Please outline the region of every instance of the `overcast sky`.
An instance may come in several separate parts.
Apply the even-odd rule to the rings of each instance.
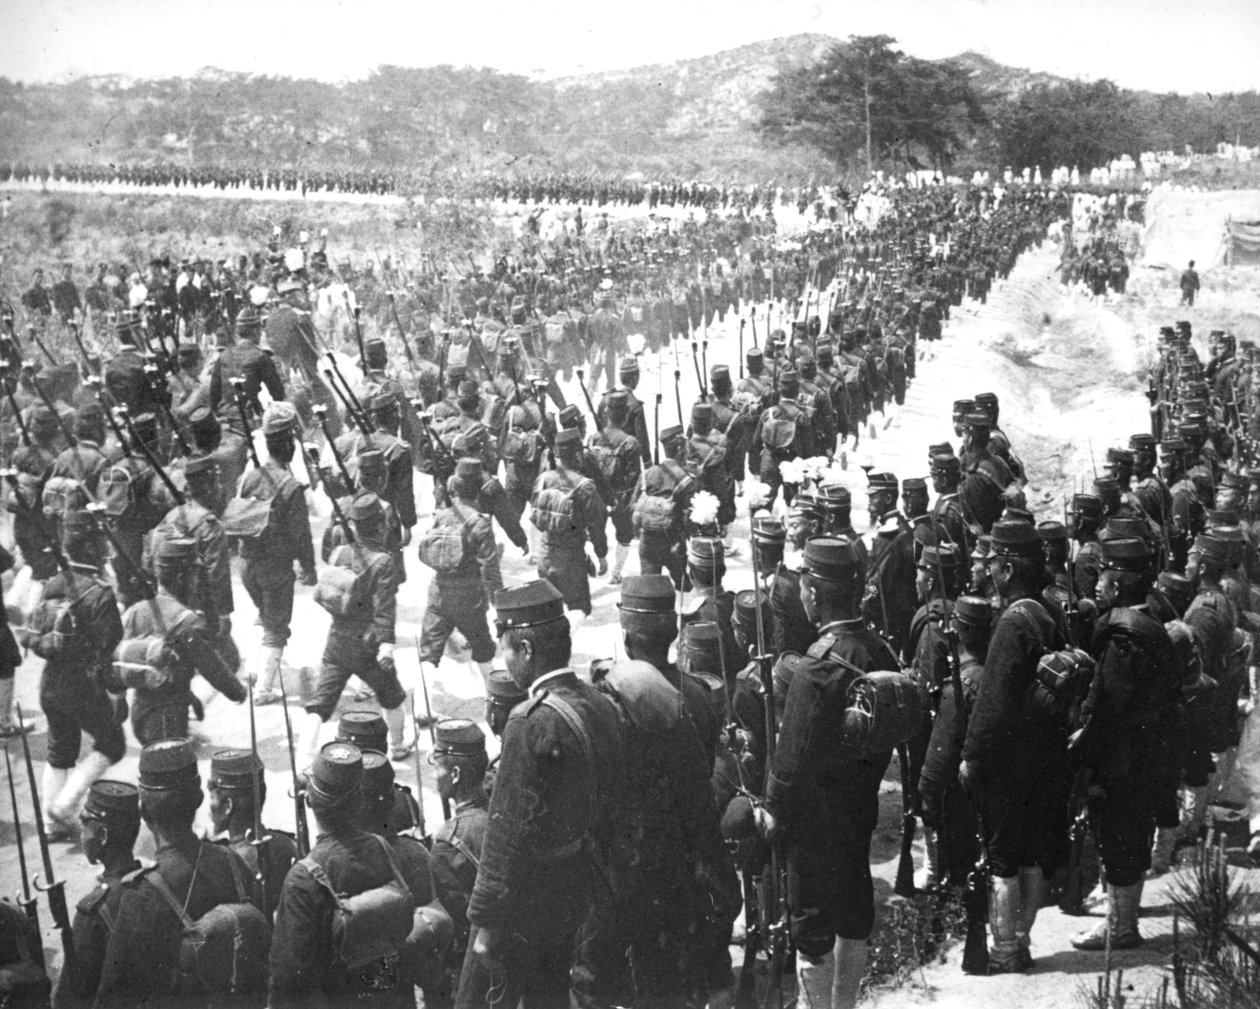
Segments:
[[[114,73],[140,77],[184,76],[208,66],[249,73],[337,80],[365,77],[377,65],[474,65],[543,77],[615,69],[702,55],[758,40],[806,32],[835,35],[888,33],[913,55],[934,59],[974,48],[1003,63],[1073,77],[1110,78],[1124,86],[1164,91],[1260,90],[1260,63],[1253,54],[1260,37],[1260,0],[1052,0],[623,0],[547,0],[543,2],[478,0],[3,0],[5,41],[0,48],[0,76],[27,82]]]

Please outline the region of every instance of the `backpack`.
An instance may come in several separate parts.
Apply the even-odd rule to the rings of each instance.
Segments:
[[[297,483],[290,474],[286,473],[279,482],[269,479],[262,484],[248,497],[237,496],[230,499],[225,508],[221,521],[225,534],[231,537],[259,545],[263,543],[269,530],[274,504],[291,485]]]
[[[602,442],[596,435],[590,439],[587,447],[597,466],[613,490],[623,490],[627,481],[627,460],[632,453],[637,454],[638,449],[637,442],[630,437],[624,438],[619,444],[611,445]]]
[[[116,680],[128,688],[142,690],[157,690],[173,680],[179,656],[177,645],[179,635],[198,616],[195,610],[185,610],[169,628],[165,627],[161,612],[155,600],[149,599],[149,603],[161,633],[123,639],[115,649],[112,664]]]
[[[1067,646],[1062,648],[1048,648],[1040,658],[1026,696],[1031,712],[1045,716],[1073,732],[1079,725],[1079,710],[1087,695],[1096,667],[1094,659],[1082,649]],[[1033,599],[1021,599],[1012,604],[1010,609],[1020,608],[1029,619],[1034,619],[1031,610],[1034,606],[1049,617],[1048,612],[1043,604]]]
[[[414,903],[412,895],[386,841],[377,836],[392,871],[392,880],[355,895],[345,895],[337,891],[313,851],[299,862],[332,897],[336,905],[332,921],[332,942],[334,954],[349,970],[360,972],[360,976],[372,989],[389,990],[397,986],[399,953],[405,944],[414,924]],[[375,967],[370,978],[362,969],[370,966]]]
[[[840,746],[856,757],[879,757],[916,736],[930,723],[930,707],[926,688],[912,673],[896,671],[864,671],[830,653],[830,642],[824,639],[809,649],[808,656],[857,674],[848,685],[838,740]]]
[[[136,485],[140,473],[134,473],[128,459],[124,459],[107,467],[102,475],[98,489],[98,496],[104,505],[106,514],[113,518],[121,518],[130,514],[135,510],[144,494]]]
[[[575,491],[585,484],[590,483],[588,479],[579,477],[576,483],[569,485],[567,478],[561,477],[561,485],[542,488],[538,493],[531,511],[531,523],[541,531],[546,533],[578,535],[584,527],[575,498]]]
[[[509,416],[500,448],[500,454],[504,461],[521,464],[533,463],[538,455],[538,428],[519,428]]]
[[[67,654],[78,647],[83,632],[77,606],[94,589],[102,585],[98,580],[88,575],[76,575],[89,583],[86,589],[73,596],[42,596],[27,617],[25,623],[18,628],[16,637],[19,643],[39,657],[48,660]]]
[[[787,412],[777,404],[766,415],[762,430],[762,436],[765,446],[770,449],[772,456],[781,460],[791,458],[797,435],[797,422],[796,415]]]
[[[45,482],[41,495],[43,511],[47,517],[63,517],[68,511],[84,508],[90,499],[83,485],[76,479],[70,477],[52,476]]]
[[[668,494],[663,495],[651,494],[642,494],[635,503],[632,512],[632,523],[637,530],[659,533],[669,533],[676,527],[678,501],[677,496],[680,488],[686,488],[693,479],[675,460],[666,459],[659,465],[675,479],[675,484]]]
[[[466,531],[477,516],[463,516],[456,504],[436,512],[433,525],[420,536],[417,553],[422,563],[439,573],[453,573],[463,564],[466,553]]]
[[[194,502],[189,501],[171,509],[151,532],[145,551],[146,567],[150,566],[151,559],[157,556],[163,543],[171,539],[197,539],[196,533],[204,523],[213,517],[213,512]],[[198,598],[201,586],[200,582],[201,566],[198,561],[197,570],[197,577],[191,590],[194,598]]]
[[[315,601],[334,618],[343,618],[349,614],[354,604],[353,593],[359,577],[352,567],[353,557],[356,548],[348,544],[341,544],[331,553],[328,564],[320,570],[314,593]]]
[[[178,917],[182,925],[177,967],[173,979],[174,992],[182,994],[262,992],[266,989],[269,976],[268,956],[271,942],[271,927],[266,917],[249,899],[249,892],[237,858],[231,858],[230,863],[237,901],[217,905],[194,921],[155,867],[143,875]],[[195,866],[190,891],[196,879]]]

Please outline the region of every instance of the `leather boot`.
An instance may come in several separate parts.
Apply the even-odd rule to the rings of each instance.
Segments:
[[[835,950],[829,952],[816,963],[812,963],[798,952],[797,957],[797,1009],[830,1009],[832,1001],[832,992],[835,975]]]
[[[1006,973],[1018,973],[1027,969],[1020,954],[1019,945],[1016,933],[1020,903],[1020,878],[1018,874],[1007,878],[994,877],[991,882],[989,915],[993,941],[989,953],[991,974]]]
[[[858,990],[866,969],[868,943],[864,940],[848,940],[838,937],[835,948],[835,976],[832,989],[832,1009],[853,1009],[857,1002]]]
[[[1020,869],[1020,907],[1016,927],[1016,937],[1024,965],[1029,969],[1035,964],[1030,953],[1030,933],[1038,913],[1044,901],[1048,887],[1044,875],[1040,867],[1025,867]]]

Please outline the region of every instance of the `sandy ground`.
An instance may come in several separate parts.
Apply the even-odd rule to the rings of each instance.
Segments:
[[[1090,459],[1148,426],[1141,374],[1159,324],[1189,317],[1204,340],[1209,323],[1256,309],[1256,276],[1214,274],[1194,311],[1178,310],[1175,280],[1156,272],[1136,276],[1133,296],[1103,304],[1063,291],[1054,278],[1059,249],[1049,243],[1025,256],[984,305],[966,303],[954,312],[942,341],[926,346],[904,406],[874,417],[874,432],[848,453],[848,482],[858,502],[865,500],[863,460],[903,477],[927,475],[927,444],[951,439],[950,406],[954,398],[991,390],[1001,397],[1004,427],[1030,470],[1029,501],[1039,519],[1061,517],[1063,499],[1090,471]],[[927,1000],[941,1006],[1023,1003],[1027,1007],[1071,1005],[1077,987],[1103,968],[1102,954],[1078,954],[1068,945],[1068,936],[1088,923],[1047,910],[1033,932],[1037,969],[1031,975],[985,979],[963,977],[958,967],[959,950],[923,970],[910,986],[876,992],[868,1001],[889,1007]],[[1143,928],[1154,940],[1141,949],[1115,957],[1139,993],[1156,986],[1170,951],[1171,918],[1166,879],[1147,887]],[[258,740],[269,783],[264,821],[281,829],[293,825],[282,709],[275,706],[257,709]],[[407,551],[408,580],[399,595],[398,665],[406,686],[414,689],[418,679],[415,647],[429,572]],[[483,717],[481,676],[447,657],[428,686],[434,710],[443,716]],[[575,666],[618,652],[616,589],[600,578],[592,583],[595,611],[575,636]],[[328,621],[308,590],[299,587],[285,672],[318,665]],[[206,704],[206,721],[195,728],[203,760],[219,747],[249,745],[246,710],[216,696]],[[894,770],[890,772],[872,854],[879,898],[887,896],[895,873],[900,805]],[[54,845],[54,874],[66,880],[71,905],[90,889],[94,875],[76,844]],[[639,394],[649,405],[658,387],[664,392],[661,425],[675,421],[672,354],[660,362],[646,359]],[[234,630],[249,668],[255,666],[260,634],[253,608],[238,582]],[[726,362],[738,374],[738,321],[731,315],[709,330],[708,363]],[[6,894],[18,885],[13,826],[6,803],[0,819],[0,874]],[[423,805],[431,828],[441,817],[424,733],[420,740]],[[20,668],[18,696],[26,711],[37,710],[39,660],[31,657]],[[25,778],[19,775],[18,788],[28,862],[38,863]],[[534,577],[520,552],[507,543],[503,560],[504,577],[509,583]],[[688,346],[679,346],[683,404],[694,401],[696,383]],[[728,560],[727,587],[738,590],[751,585],[747,554]],[[133,741],[126,758],[110,772],[112,776],[135,781],[138,750]],[[45,749],[44,722],[36,714],[31,746],[39,770]],[[41,907],[51,965],[60,964],[60,950],[45,907]],[[410,761],[395,766],[400,780],[413,785],[418,765]],[[431,496],[424,490],[420,503],[423,523],[432,509]],[[747,536],[747,511],[742,510],[737,530]],[[860,532],[865,524],[858,507],[854,514]],[[633,554],[625,569],[632,574],[638,563]],[[581,393],[572,386],[570,399],[581,403]],[[1260,872],[1244,873],[1254,887]]]

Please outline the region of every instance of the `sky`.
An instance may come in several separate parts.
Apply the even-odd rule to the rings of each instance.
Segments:
[[[143,77],[189,76],[204,68],[336,81],[366,77],[376,65],[470,65],[541,77],[620,69],[699,56],[755,41],[806,32],[837,36],[888,34],[909,54],[934,59],[976,49],[1005,64],[1071,77],[1111,79],[1125,87],[1179,92],[1260,90],[1260,63],[1253,54],[1260,37],[1260,0],[1177,0],[760,0],[545,0],[541,2],[484,0],[3,0],[5,43],[0,48],[0,76],[29,83],[110,74]]]

